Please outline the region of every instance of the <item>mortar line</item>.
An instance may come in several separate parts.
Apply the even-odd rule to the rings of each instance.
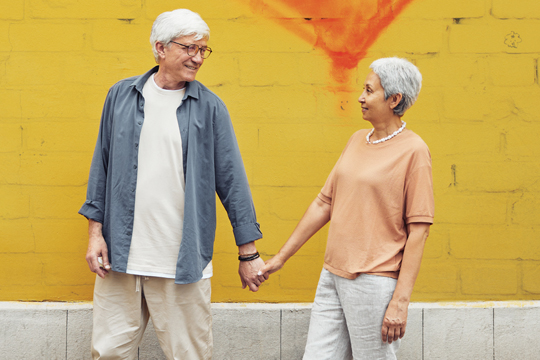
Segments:
[[[493,341],[492,339],[493,349],[493,360],[495,360],[495,318],[494,314],[495,310],[493,307],[492,312],[492,335]]]
[[[65,359],[68,360],[68,356],[67,358],[68,352],[68,328],[69,320],[68,322],[69,314],[69,310],[66,310],[66,336],[65,334],[66,342],[66,347],[65,351],[66,355],[65,354]]]
[[[283,327],[282,319],[283,309],[280,309],[280,323],[279,330],[280,330],[279,334],[280,338],[280,360],[283,360],[282,355],[282,325]]]
[[[425,309],[422,308],[422,360],[424,360],[424,313]]]

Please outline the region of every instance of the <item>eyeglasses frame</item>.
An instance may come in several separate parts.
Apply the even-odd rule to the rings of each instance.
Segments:
[[[170,42],[185,47],[187,51],[188,56],[192,56],[190,57],[196,56],[197,52],[199,52],[200,53],[202,58],[205,59],[206,59],[211,55],[212,51],[213,50],[209,47],[203,48],[197,45],[198,44],[193,44],[187,45],[176,42],[171,40]],[[189,49],[191,46],[196,46],[197,48],[194,55],[190,54]],[[205,58],[204,54],[208,51],[208,54]]]

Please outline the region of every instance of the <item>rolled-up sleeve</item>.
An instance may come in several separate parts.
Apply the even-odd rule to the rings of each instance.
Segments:
[[[228,111],[222,102],[216,108],[216,113],[214,119],[214,146],[216,191],[228,214],[229,219],[233,228],[236,244],[239,246],[262,238],[259,222],[257,224],[256,214],[244,166]]]
[[[105,199],[107,179],[108,163],[110,144],[110,134],[112,111],[112,105],[114,101],[114,92],[112,88],[107,95],[102,113],[99,131],[91,165],[88,183],[86,200],[78,213],[88,218],[103,224],[105,209]]]

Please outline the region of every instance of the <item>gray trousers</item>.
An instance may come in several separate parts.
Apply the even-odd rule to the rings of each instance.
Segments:
[[[362,274],[353,280],[343,278],[323,269],[320,278],[312,310],[305,353],[303,360],[395,360],[400,341],[395,341],[390,344],[382,342],[381,329],[384,316],[388,305],[392,297],[397,281],[396,279],[376,275]]]

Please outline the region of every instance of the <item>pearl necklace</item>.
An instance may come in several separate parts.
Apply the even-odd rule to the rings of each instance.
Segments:
[[[367,143],[370,144],[376,144],[387,141],[396,136],[403,131],[406,126],[406,121],[405,123],[402,119],[402,125],[400,128],[390,135],[384,138],[371,142],[369,140],[374,131],[374,129],[373,129],[367,134],[366,139]]]

